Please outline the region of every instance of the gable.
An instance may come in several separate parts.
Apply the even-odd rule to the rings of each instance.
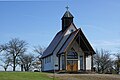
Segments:
[[[56,54],[57,54],[64,45],[73,32],[77,30],[75,26],[72,24],[71,24],[64,33],[63,37],[59,43],[59,44],[56,48],[53,53]],[[72,32],[70,31],[73,30]]]
[[[61,49],[58,54],[60,54],[66,51],[66,50],[73,41],[74,40],[76,35],[78,32],[78,30],[76,30],[76,31],[72,33],[66,42]]]
[[[80,43],[80,48],[85,52],[89,52],[87,51],[95,53],[92,47],[83,33],[81,29],[76,30],[78,31],[73,32],[64,45],[61,49],[58,54],[60,54],[66,52],[66,51],[73,42],[75,40],[75,38],[78,43],[79,45]],[[77,41],[78,40],[80,41]]]
[[[88,40],[85,36],[81,29],[80,28],[80,32],[81,38],[80,37],[81,43],[80,42],[81,46],[81,47],[84,52],[86,51],[87,53],[89,50],[90,54],[92,52],[94,55],[95,53],[95,52]],[[83,48],[83,46],[84,46],[84,47]]]

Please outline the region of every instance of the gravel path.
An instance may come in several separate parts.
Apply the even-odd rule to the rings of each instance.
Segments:
[[[61,80],[120,80],[120,75],[108,74],[55,74],[55,77],[60,79]],[[52,74],[47,75],[52,78],[54,75]]]

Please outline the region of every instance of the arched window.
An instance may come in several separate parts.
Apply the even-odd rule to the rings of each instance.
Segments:
[[[67,58],[68,59],[78,59],[78,54],[74,51],[70,51],[69,53],[68,51]]]

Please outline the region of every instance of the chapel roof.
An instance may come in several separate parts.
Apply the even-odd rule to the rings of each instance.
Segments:
[[[81,37],[81,42],[80,40],[81,45],[80,46],[83,51],[86,51],[93,52],[94,55],[95,53],[95,52],[87,39],[83,33],[80,27],[79,29],[78,29],[70,34],[67,40],[63,43],[61,48],[59,48],[59,51],[55,54],[57,55],[58,53],[58,55],[63,53],[66,52],[66,51],[69,46],[73,41],[77,35],[80,35]],[[55,50],[56,49],[63,38],[65,33],[64,33],[61,31],[59,31],[54,38],[50,44],[44,52],[41,58],[43,58],[47,56],[52,55]]]
[[[59,45],[60,41],[61,40],[63,36],[63,32],[61,31],[59,31],[54,38],[50,44],[44,52],[42,56],[43,57],[45,57],[52,54],[55,49],[56,49],[57,45]]]
[[[67,49],[73,41],[75,38],[76,40],[77,35],[81,36],[80,37],[80,46],[81,48],[85,53],[90,54],[91,51],[94,55],[95,53],[95,51],[94,50],[87,39],[82,31],[82,29],[80,28],[78,29],[72,33],[71,34],[63,46],[59,51],[58,54],[60,54],[66,52]],[[88,52],[89,52],[90,53],[88,53]]]
[[[74,18],[72,14],[67,10],[63,16],[62,18]]]

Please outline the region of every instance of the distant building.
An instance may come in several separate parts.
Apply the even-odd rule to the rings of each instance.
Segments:
[[[73,17],[74,18],[72,14],[67,10],[63,16],[62,19],[62,30],[58,32],[50,44],[44,52],[41,58],[42,60],[42,71],[53,71],[53,70],[69,72],[77,72],[81,70],[85,70],[84,71],[88,70],[92,70],[93,68],[93,56],[95,53],[92,47],[85,36],[81,29],[77,29],[77,28],[74,23],[73,21]]]

